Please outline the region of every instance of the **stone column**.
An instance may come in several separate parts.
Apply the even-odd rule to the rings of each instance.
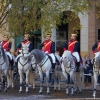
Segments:
[[[52,33],[52,37],[51,38],[54,43],[55,41],[55,44],[56,45],[56,28],[55,27],[51,29]],[[56,46],[55,47],[55,51],[56,50]]]
[[[95,7],[92,7],[93,9],[89,11],[89,15],[88,19],[89,17],[88,24],[88,32],[89,30],[88,34],[89,38],[88,39],[88,52],[89,52],[91,57],[93,57],[92,48],[92,47],[94,44],[98,39],[97,35],[98,37],[98,25],[96,15],[96,11]]]
[[[52,38],[51,36],[52,41],[56,42],[56,28],[55,27],[51,29],[52,33]]]
[[[83,16],[80,12],[79,15],[78,14],[80,21],[81,26],[82,24],[82,29],[80,31],[80,46],[81,56],[84,57],[88,52],[88,15],[84,13],[84,18]]]

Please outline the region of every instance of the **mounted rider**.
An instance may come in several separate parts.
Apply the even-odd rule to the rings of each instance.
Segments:
[[[5,52],[9,58],[10,63],[13,68],[13,57],[11,53],[10,52],[12,46],[12,42],[10,42],[8,38],[9,38],[7,34],[6,34],[2,36],[4,37],[2,38],[4,38],[2,42],[1,40],[1,44]]]
[[[24,34],[24,39],[17,47],[15,54],[15,56],[17,56],[15,61],[16,63],[21,55],[19,51],[22,47],[22,44],[27,44],[29,48],[29,52],[31,52],[33,49],[33,45],[31,41],[29,41],[29,39],[30,35],[28,34]]]
[[[22,44],[26,44],[29,45],[29,51],[30,53],[33,49],[33,45],[31,41],[29,41],[29,39],[30,35],[28,34],[24,34],[24,40],[18,45],[16,50],[15,55],[18,55],[19,54],[19,50],[22,48]]]
[[[96,52],[100,52],[100,40],[98,41],[92,46],[92,51],[94,55]],[[100,74],[98,77],[98,82],[100,85]],[[93,61],[94,63],[94,58]],[[97,50],[96,51],[96,49],[97,49]]]
[[[54,72],[56,61],[58,62],[56,57],[55,56],[54,52],[55,54],[55,42],[52,41],[51,38],[52,35],[49,33],[47,35],[46,33],[46,38],[42,44],[41,44],[39,48],[41,51],[43,47],[43,51],[48,54],[49,54],[49,55],[52,59],[52,72]]]
[[[64,45],[63,51],[64,49],[64,51],[67,50],[76,58],[76,61],[75,61],[77,68],[76,69],[77,73],[79,71],[80,63],[82,63],[82,59],[79,53],[80,46],[78,40],[77,42],[77,37],[78,35],[74,33],[75,34],[71,34],[71,40],[67,41],[66,42]]]

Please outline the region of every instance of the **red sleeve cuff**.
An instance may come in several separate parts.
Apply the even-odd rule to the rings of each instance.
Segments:
[[[66,49],[67,48],[64,48],[64,52]]]
[[[20,49],[21,48],[16,49],[19,51]]]
[[[96,51],[93,51],[93,53],[96,53]]]

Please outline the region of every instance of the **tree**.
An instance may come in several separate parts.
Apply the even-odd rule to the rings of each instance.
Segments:
[[[93,8],[92,7],[92,5],[98,6],[99,3],[98,0],[92,0],[92,3],[91,0],[12,0],[12,7],[7,19],[7,20],[9,23],[9,30],[12,35],[19,34],[23,34],[28,32],[32,32],[38,29],[42,29],[40,28],[43,27],[45,31],[49,31],[52,27],[56,27],[60,24],[62,20],[63,13],[64,11],[67,17],[66,20],[63,20],[63,23],[68,23],[71,19],[76,18],[77,18],[78,13],[82,13],[84,16],[84,12],[88,13],[89,9]],[[73,11],[72,12],[70,16],[69,11]],[[78,26],[80,26],[79,24]],[[13,34],[14,33],[16,34]]]
[[[10,0],[0,0],[0,33],[3,34],[2,31],[2,30],[6,30],[5,24],[7,24],[7,19],[6,21],[7,16],[10,11]]]

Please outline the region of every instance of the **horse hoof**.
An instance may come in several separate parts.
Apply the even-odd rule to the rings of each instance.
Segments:
[[[70,94],[73,96],[74,96],[74,94]]]
[[[54,89],[55,92],[58,90]]]
[[[73,92],[76,93],[76,91]]]
[[[4,92],[7,92],[7,90],[4,90]]]
[[[1,93],[1,89],[0,91]]]
[[[19,93],[22,93],[22,91],[19,91]]]
[[[68,92],[66,95],[67,96],[69,96]]]
[[[81,90],[79,93],[80,94],[82,94]]]
[[[27,95],[29,92],[30,91],[26,91]]]
[[[50,94],[50,92],[47,92],[47,94]]]
[[[34,87],[33,90],[36,90]]]
[[[39,92],[39,94],[42,94],[42,92]]]
[[[95,96],[92,96],[92,98],[95,98]]]

